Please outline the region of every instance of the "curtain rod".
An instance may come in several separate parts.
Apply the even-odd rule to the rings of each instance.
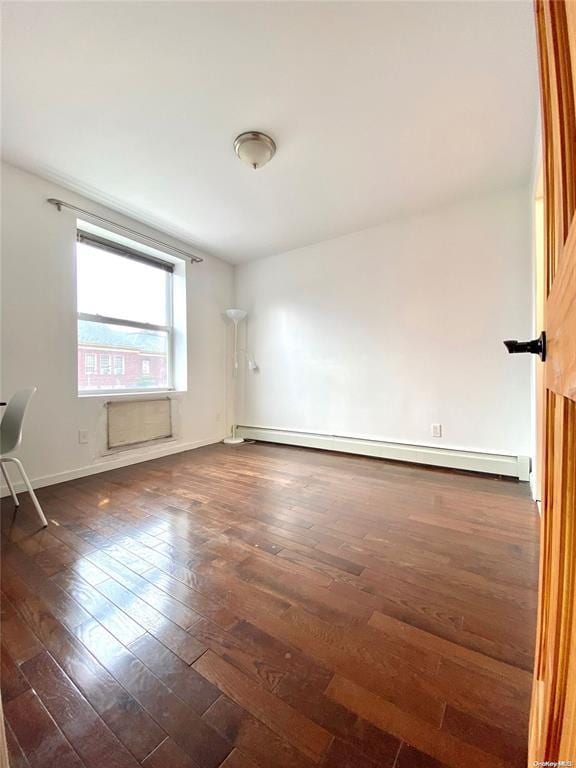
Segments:
[[[113,226],[124,231],[162,247],[162,248],[176,252],[190,259],[191,263],[202,263],[204,259],[172,245],[165,243],[150,236],[143,234],[124,225],[122,225],[74,205],[58,199],[53,198],[49,198],[45,201],[57,207],[60,212],[63,207],[89,216],[92,218]]]

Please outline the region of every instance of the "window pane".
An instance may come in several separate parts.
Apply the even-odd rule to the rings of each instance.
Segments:
[[[169,340],[168,333],[163,331],[146,331],[133,327],[78,320],[78,387],[80,391],[168,388],[168,354]]]
[[[107,251],[86,243],[77,243],[77,268],[78,312],[159,325],[169,325],[167,314],[167,282],[171,276],[169,272]]]
[[[96,358],[95,354],[88,352],[84,353],[84,366],[86,374],[91,374],[95,373],[96,369]]]
[[[124,374],[125,370],[124,355],[114,355],[114,374]]]
[[[99,359],[100,357],[100,374],[110,375],[111,371],[111,359],[109,354],[100,354]]]

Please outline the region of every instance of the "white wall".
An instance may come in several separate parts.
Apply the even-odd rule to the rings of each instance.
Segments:
[[[222,318],[222,311],[231,304],[233,293],[233,268],[219,259],[207,257],[203,264],[187,265],[188,390],[176,396],[177,441],[152,448],[138,449],[112,457],[101,457],[104,446],[104,407],[107,397],[77,397],[76,385],[75,216],[69,212],[60,213],[45,201],[47,197],[58,197],[180,247],[187,247],[176,240],[120,215],[40,178],[7,165],[2,165],[2,344],[1,399],[6,400],[16,389],[32,385],[39,387],[30,407],[21,456],[32,479],[39,485],[121,462],[128,462],[220,440],[226,434],[226,327]],[[91,435],[89,445],[78,444],[78,429],[87,429]]]
[[[236,305],[248,310],[247,343],[261,370],[241,374],[238,424],[520,455],[530,454],[530,362],[525,356],[509,357],[502,342],[503,338],[531,338],[531,261],[529,193],[525,187],[456,204],[422,216],[407,218],[238,267],[236,274]],[[443,424],[443,438],[431,438],[431,423]]]

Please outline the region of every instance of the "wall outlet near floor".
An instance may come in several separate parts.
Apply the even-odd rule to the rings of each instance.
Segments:
[[[88,444],[89,442],[89,432],[90,431],[82,429],[78,431],[78,443],[81,444]]]
[[[439,438],[443,437],[442,436],[442,425],[437,423],[433,423],[431,426],[431,431],[432,437]]]

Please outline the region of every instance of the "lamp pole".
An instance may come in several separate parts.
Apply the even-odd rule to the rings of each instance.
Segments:
[[[223,442],[232,445],[240,444],[245,441],[242,437],[237,437],[236,432],[237,428],[236,421],[236,383],[238,371],[238,323],[245,319],[247,312],[243,310],[233,308],[225,311],[225,315],[234,323],[234,341],[233,392],[232,398],[233,402],[233,414],[232,433],[231,437],[226,437]]]

